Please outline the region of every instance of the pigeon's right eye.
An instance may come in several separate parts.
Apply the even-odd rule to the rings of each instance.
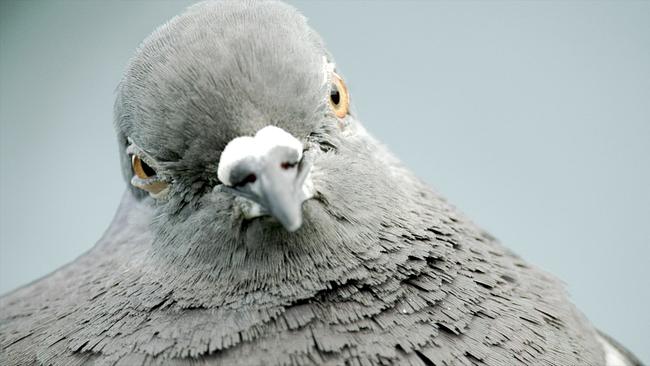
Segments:
[[[134,173],[134,176],[131,181],[131,184],[150,193],[153,198],[162,198],[168,190],[168,183],[160,178],[155,170],[138,156],[134,154],[131,158],[132,164],[132,169]]]
[[[143,161],[137,156],[133,154],[132,159],[132,168],[136,176],[141,179],[147,179],[152,177],[156,175],[156,171]]]

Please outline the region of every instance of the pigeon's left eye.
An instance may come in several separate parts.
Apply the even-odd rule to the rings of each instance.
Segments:
[[[156,175],[156,171],[143,161],[137,156],[133,154],[132,159],[132,167],[134,172],[137,177],[143,179],[147,179],[152,177]]]
[[[348,114],[349,110],[349,96],[347,88],[344,82],[340,76],[334,73],[332,83],[329,100],[332,108],[338,118],[344,118]]]

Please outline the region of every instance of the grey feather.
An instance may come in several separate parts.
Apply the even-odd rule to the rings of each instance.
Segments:
[[[127,190],[112,224],[93,249],[65,267],[0,299],[0,364],[188,365],[192,364],[269,365],[347,364],[352,365],[603,365],[605,358],[596,330],[569,301],[561,283],[507,250],[414,176],[364,130],[353,113],[340,122],[328,107],[329,83],[323,83],[323,57],[333,61],[319,37],[296,10],[279,2],[206,2],[195,5],[154,32],[137,51],[118,90],[115,119],[125,179],[130,182],[132,174],[127,148],[129,139],[152,158],[171,189],[164,199],[155,199],[133,186]],[[227,142],[238,136],[251,135],[268,124],[281,127],[317,151],[312,177],[317,195],[303,204],[304,225],[291,234],[269,217],[244,220],[231,193],[218,189],[217,164]]]

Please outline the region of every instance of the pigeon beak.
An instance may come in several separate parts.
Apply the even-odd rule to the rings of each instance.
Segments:
[[[303,190],[304,183],[311,168],[311,159],[308,157],[303,157],[299,163],[291,164],[279,161],[273,157],[271,153],[259,174],[259,183],[257,195],[259,203],[276,219],[282,224],[287,231],[294,232],[300,228],[303,220],[302,215],[302,204],[307,198]]]
[[[243,197],[260,205],[263,213],[269,214],[282,224],[287,231],[294,232],[302,226],[303,219],[302,214],[302,203],[313,196],[306,187],[306,182],[312,167],[313,155],[307,150],[299,162],[292,164],[284,161],[271,151],[268,155],[264,156],[260,165],[254,172],[256,179],[252,184],[242,187],[236,188],[220,185],[220,190]]]
[[[260,200],[269,213],[274,217],[290,232],[296,231],[302,224],[302,203],[295,191],[294,177],[286,173],[271,169],[268,169],[259,176],[260,184]]]
[[[313,155],[312,150],[303,151],[304,147],[300,141],[279,127],[267,126],[257,132],[254,137],[246,136],[236,138],[229,142],[221,155],[218,170],[218,177],[224,184],[218,186],[220,190],[230,192],[255,203],[260,207],[246,208],[242,211],[247,219],[269,214],[279,221],[287,231],[293,232],[299,229],[303,223],[302,210],[302,203],[313,196],[313,188],[308,177],[312,167]]]

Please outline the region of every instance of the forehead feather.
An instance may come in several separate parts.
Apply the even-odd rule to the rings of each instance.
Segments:
[[[269,124],[277,125],[298,136],[309,132],[308,121],[322,101],[323,58],[326,52],[319,37],[307,26],[306,19],[290,6],[272,1],[204,2],[193,6],[161,27],[143,42],[130,63],[118,90],[116,106],[116,122],[121,132],[163,159],[182,154],[191,145],[210,144],[212,149],[222,149],[228,141],[237,136],[250,134]]]

